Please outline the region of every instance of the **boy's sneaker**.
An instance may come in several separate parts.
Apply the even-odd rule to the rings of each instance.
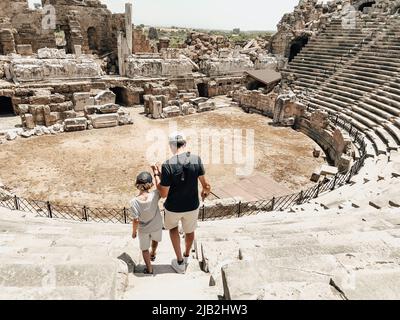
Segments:
[[[179,264],[177,260],[178,259],[173,259],[175,260],[172,260],[171,265],[174,270],[179,274],[184,274],[186,271],[186,265],[184,261],[182,264]]]
[[[185,266],[186,265],[187,266],[189,264],[190,260],[190,256],[186,257],[187,256],[183,256]]]

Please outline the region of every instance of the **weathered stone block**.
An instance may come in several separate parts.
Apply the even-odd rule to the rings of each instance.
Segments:
[[[164,107],[163,112],[165,117],[168,118],[176,117],[181,115],[181,109],[177,106],[170,106],[165,108]]]
[[[116,96],[113,92],[106,90],[97,94],[94,98],[95,102],[94,104],[96,105],[115,104],[116,100]]]
[[[59,112],[72,111],[73,107],[73,103],[69,101],[65,102],[59,103],[52,103],[49,105],[50,107],[51,112]]]
[[[79,117],[81,118],[66,119],[64,122],[64,131],[69,132],[86,130],[87,126],[87,119],[83,117]]]
[[[117,113],[117,112],[120,107],[119,105],[115,104],[104,104],[106,105],[101,105],[97,107],[97,109],[100,114],[104,114]]]
[[[90,93],[83,92],[73,93],[73,99],[74,107],[75,111],[79,112],[84,111],[85,106],[92,105],[96,104],[95,103],[95,101],[94,97],[92,97]]]
[[[118,121],[119,119],[118,114],[114,113],[115,114],[104,114],[96,115],[98,114],[93,115],[89,115],[88,118],[91,122],[93,126],[94,129],[113,127],[118,126]]]
[[[84,107],[84,112],[85,116],[95,114],[97,111],[98,106],[93,105],[89,105]]]
[[[41,105],[45,105],[50,104],[50,96],[31,96],[33,97],[29,97],[29,102],[30,104]]]
[[[214,102],[205,102],[203,103],[199,103],[198,106],[198,111],[199,113],[208,111],[215,110],[216,107]]]
[[[45,114],[45,125],[48,127],[53,125],[56,124],[59,118],[59,113],[55,112],[51,112],[50,114]]]
[[[77,115],[75,111],[71,110],[63,112],[61,112],[61,118],[62,120],[76,118]]]
[[[17,45],[17,53],[23,56],[29,56],[33,54],[32,47],[32,45],[28,44],[19,44],[21,45]]]

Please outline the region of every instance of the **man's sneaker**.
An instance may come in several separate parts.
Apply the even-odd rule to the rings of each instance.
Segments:
[[[178,263],[177,259],[173,259],[175,260],[172,260],[171,265],[174,270],[179,274],[184,274],[186,271],[186,264],[184,262],[181,264]]]
[[[190,260],[190,256],[186,257],[187,256],[182,257],[184,258],[184,264],[187,266],[189,264]]]

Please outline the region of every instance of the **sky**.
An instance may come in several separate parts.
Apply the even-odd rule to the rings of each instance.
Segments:
[[[242,30],[275,30],[277,25],[284,13],[291,12],[300,0],[132,0],[100,0],[104,3],[114,12],[123,12],[125,3],[129,1],[133,2],[133,21],[135,25],[142,24],[156,26],[171,26],[231,30],[238,27]]]

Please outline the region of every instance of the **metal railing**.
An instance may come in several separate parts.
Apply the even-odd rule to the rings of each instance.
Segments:
[[[283,196],[262,200],[250,202],[240,201],[221,200],[221,202],[226,201],[226,204],[209,206],[203,205],[200,209],[199,219],[203,221],[210,220],[216,220],[253,215],[263,212],[281,211],[289,209],[294,206],[304,204],[326,192],[332,191],[350,182],[352,178],[359,172],[367,156],[366,151],[366,138],[363,134],[353,127],[352,123],[343,118],[338,114],[328,112],[331,125],[345,129],[354,140],[353,141],[359,151],[359,159],[355,161],[351,168],[348,172],[338,173],[330,179],[326,179],[306,190]],[[49,201],[41,201],[18,197],[0,189],[0,207],[32,213],[38,216],[43,217],[74,220],[79,221],[129,224],[132,220],[129,208],[98,208],[83,206],[68,206],[52,203]],[[310,106],[307,109],[317,109]]]

